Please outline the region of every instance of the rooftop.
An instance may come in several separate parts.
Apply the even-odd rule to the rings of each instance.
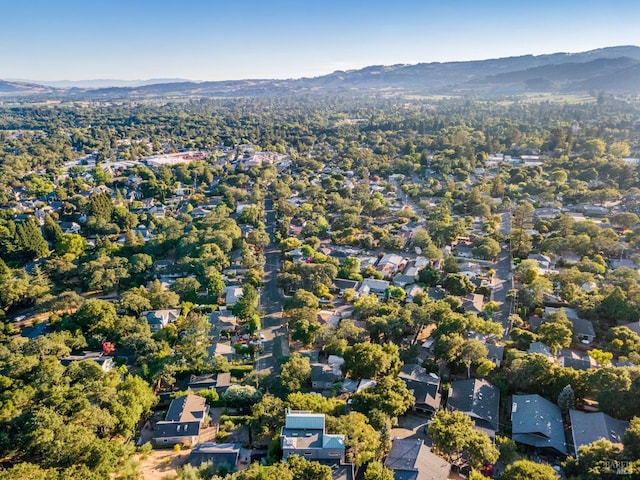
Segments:
[[[610,441],[615,444],[621,444],[623,435],[625,431],[629,426],[629,422],[613,418],[603,412],[588,413],[576,410],[570,410],[570,415],[573,439],[576,457],[580,446],[587,445],[599,439],[605,439]]]

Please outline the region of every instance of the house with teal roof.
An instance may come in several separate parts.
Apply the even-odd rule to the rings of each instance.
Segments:
[[[286,460],[291,455],[298,455],[310,460],[343,463],[345,456],[345,440],[344,435],[336,434],[327,434],[325,427],[325,415],[304,411],[299,411],[287,409],[285,416],[285,425],[281,431],[281,444],[283,452],[283,459]]]

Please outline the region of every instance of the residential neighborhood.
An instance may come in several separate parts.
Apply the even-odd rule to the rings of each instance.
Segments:
[[[551,146],[475,145],[474,161],[464,164],[422,135],[413,135],[421,150],[402,145],[388,154],[380,151],[395,144],[390,133],[335,122],[334,129],[350,141],[346,147],[335,132],[285,146],[250,142],[173,142],[145,136],[94,151],[87,145],[55,169],[28,171],[23,183],[16,179],[2,196],[0,268],[3,321],[0,373],[5,386],[0,421],[18,428],[32,428],[22,409],[31,404],[44,426],[21,438],[25,452],[49,452],[32,436],[81,435],[66,428],[80,423],[96,450],[118,438],[136,443],[127,458],[166,478],[264,478],[244,476],[291,468],[300,479],[316,468],[328,479],[508,478],[510,471],[532,462],[563,478],[585,478],[595,448],[605,449],[607,461],[630,466],[640,433],[640,327],[640,202],[632,184],[613,192],[612,183],[626,177],[597,163],[590,136],[574,146],[587,159],[574,168]],[[27,454],[11,451],[11,469],[28,462]],[[95,461],[92,472],[112,472],[106,460]],[[610,161],[621,169],[630,164],[610,154]],[[478,140],[458,140],[460,153]],[[167,464],[156,461],[159,451],[167,455]],[[442,113],[442,122],[455,122],[449,113]]]

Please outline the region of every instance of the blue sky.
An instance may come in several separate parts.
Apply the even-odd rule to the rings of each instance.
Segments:
[[[138,79],[176,77],[200,80],[215,80],[249,78],[294,78],[326,74],[339,69],[361,68],[368,65],[484,59],[532,53],[576,52],[613,45],[640,45],[640,32],[636,24],[640,16],[640,3],[636,0],[536,0],[438,0],[315,0],[0,0],[0,78],[24,78],[37,80]]]

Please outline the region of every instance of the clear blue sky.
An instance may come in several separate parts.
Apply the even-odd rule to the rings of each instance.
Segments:
[[[0,78],[24,78],[37,80],[138,79],[176,77],[204,80],[252,78],[293,78],[326,74],[339,69],[359,68],[369,65],[481,59],[534,53],[574,52],[615,45],[640,45],[640,2],[636,0],[386,0],[0,0]]]

